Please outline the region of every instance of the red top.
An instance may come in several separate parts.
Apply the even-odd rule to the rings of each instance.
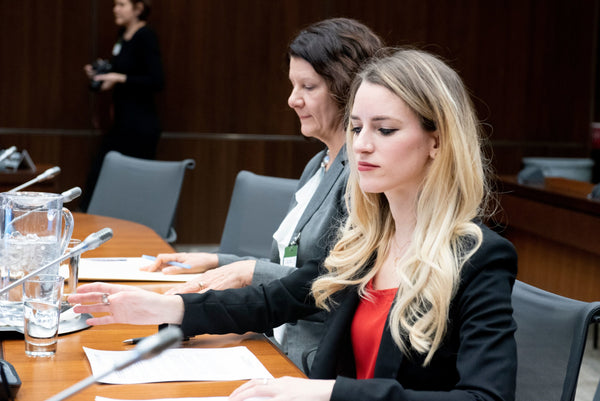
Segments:
[[[354,316],[351,328],[351,332],[354,355],[355,359],[357,379],[368,379],[374,377],[375,365],[383,332],[389,311],[397,292],[397,288],[378,290],[373,290],[371,281],[366,288],[371,297],[371,300],[362,297]]]

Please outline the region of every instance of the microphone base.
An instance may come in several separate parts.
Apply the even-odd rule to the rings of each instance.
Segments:
[[[0,400],[3,401],[13,400],[21,386],[21,381],[16,371],[12,365],[8,362],[0,358],[0,377],[1,381],[0,388]]]

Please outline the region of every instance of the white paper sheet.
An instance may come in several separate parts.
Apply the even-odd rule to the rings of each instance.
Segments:
[[[140,267],[150,265],[151,261],[140,257],[136,258],[81,258],[79,264],[79,270],[78,279],[88,281],[111,281],[115,280],[122,281],[155,281],[184,282],[194,278],[196,274],[182,274],[168,275],[161,272],[153,272],[139,271]],[[68,278],[68,266],[62,265],[60,274]]]
[[[141,361],[126,368],[121,371],[112,373],[99,381],[111,384],[129,384],[176,381],[224,381],[243,380],[259,378],[274,378],[251,351],[243,346],[226,348],[179,348],[166,350],[159,355],[151,359]],[[99,350],[83,347],[92,369],[94,375],[104,372],[136,351],[109,351]]]

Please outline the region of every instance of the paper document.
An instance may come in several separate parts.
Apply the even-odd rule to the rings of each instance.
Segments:
[[[147,259],[131,257],[133,258],[81,258],[79,264],[79,270],[78,279],[88,281],[155,281],[184,282],[194,278],[195,274],[180,274],[170,275],[164,274],[160,271],[154,272],[149,272],[138,270],[142,267],[151,264]],[[68,267],[64,264],[65,271],[61,270],[61,275],[68,277]]]
[[[243,346],[227,348],[179,348],[166,350],[154,358],[140,361],[118,372],[114,372],[99,380],[103,383],[116,384],[131,384],[176,381],[230,381],[273,377],[252,352]],[[109,351],[99,350],[83,347],[92,369],[92,373],[96,375],[105,371],[119,362],[132,355],[136,351]]]

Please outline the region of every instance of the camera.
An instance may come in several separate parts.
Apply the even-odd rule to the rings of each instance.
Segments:
[[[107,73],[112,70],[112,66],[108,60],[99,59],[92,63],[92,67],[94,70],[94,76]],[[96,81],[92,79],[90,82],[90,89],[93,91],[99,91],[102,85],[102,81]]]

